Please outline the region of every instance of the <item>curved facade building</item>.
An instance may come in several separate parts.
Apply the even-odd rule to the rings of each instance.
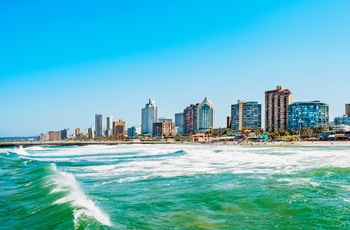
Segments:
[[[288,106],[288,131],[293,130],[298,131],[302,128],[308,128],[312,129],[320,126],[324,127],[328,127],[329,119],[329,108],[328,104],[317,101],[311,101],[309,102],[297,102],[293,103]]]
[[[206,97],[205,98],[198,106],[197,109],[198,116],[197,114],[197,125],[198,131],[205,131],[211,129],[213,129],[215,126],[215,108],[213,103]]]

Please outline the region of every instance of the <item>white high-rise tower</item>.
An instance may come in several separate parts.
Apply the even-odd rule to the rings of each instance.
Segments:
[[[158,118],[158,108],[155,104],[155,100],[152,98],[150,98],[149,101],[142,110],[142,125],[141,130],[142,134],[151,135],[152,135],[153,127],[153,123],[157,122]]]

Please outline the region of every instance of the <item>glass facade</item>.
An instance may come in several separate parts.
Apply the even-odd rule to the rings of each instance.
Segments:
[[[95,128],[96,136],[98,137],[102,137],[103,135],[103,115],[101,114],[96,114],[95,117]]]
[[[238,100],[238,104],[231,105],[231,129],[235,131],[241,130],[242,128],[255,129],[261,129],[261,104],[258,104],[258,102],[249,102]]]
[[[152,135],[153,131],[153,123],[157,122],[158,120],[158,108],[156,104],[155,106],[155,101],[153,98],[149,98],[149,103],[144,106],[146,107],[142,109],[142,122],[141,120],[142,125],[141,128],[142,134],[151,135]]]
[[[214,123],[215,119],[214,117],[215,115],[215,111],[213,103],[206,97],[198,106],[198,131],[203,131],[211,129],[213,129],[215,125]]]
[[[334,118],[334,121],[335,125],[346,125],[350,126],[350,117],[344,116],[340,117],[338,117]]]
[[[320,126],[324,127],[328,127],[329,119],[329,108],[328,104],[323,103],[319,101],[313,101],[309,102],[297,102],[293,103],[288,106],[288,131],[293,130],[298,131],[302,128],[308,128],[312,129]]]

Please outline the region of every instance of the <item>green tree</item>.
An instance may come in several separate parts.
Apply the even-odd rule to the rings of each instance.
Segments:
[[[316,136],[323,132],[323,130],[324,130],[322,126],[318,126],[318,127],[313,128],[313,134]]]
[[[310,138],[312,136],[312,132],[310,128],[307,128],[303,127],[302,129],[301,127],[300,134],[301,138]]]

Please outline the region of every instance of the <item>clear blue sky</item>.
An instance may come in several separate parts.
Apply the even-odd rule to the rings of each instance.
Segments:
[[[236,103],[238,99],[256,101],[264,105],[264,92],[281,85],[291,90],[295,101],[319,100],[329,104],[331,119],[344,114],[345,103],[350,103],[350,13],[350,0],[285,0],[265,1],[261,0],[193,1],[117,1],[47,1],[0,1],[0,101],[1,105],[0,120],[0,136],[23,136],[70,128],[72,133],[77,126],[83,130],[94,125],[94,114],[99,113],[126,121],[127,127],[141,123],[141,110],[151,97],[155,98],[161,117],[174,118],[174,113],[182,111],[189,104],[199,102],[207,97],[216,105],[216,126],[225,126],[226,116],[230,114],[230,105]]]

